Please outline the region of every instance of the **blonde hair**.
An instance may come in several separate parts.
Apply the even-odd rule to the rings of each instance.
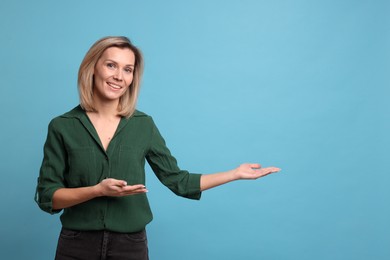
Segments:
[[[127,37],[121,36],[110,36],[108,37],[104,37],[93,44],[86,54],[80,66],[78,74],[78,85],[80,104],[83,109],[89,112],[96,111],[93,101],[93,79],[95,66],[105,50],[111,47],[127,48],[134,52],[135,58],[133,80],[129,87],[119,100],[118,111],[118,115],[129,118],[134,113],[138,97],[143,70],[143,64],[144,66],[143,57],[141,51],[135,46],[131,42]]]

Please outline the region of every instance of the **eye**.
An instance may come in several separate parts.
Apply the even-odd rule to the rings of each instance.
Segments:
[[[113,63],[107,63],[106,65],[107,67],[112,69],[116,68],[116,65]]]
[[[128,67],[124,69],[126,71],[124,72],[131,73],[133,72],[133,69],[130,67]]]

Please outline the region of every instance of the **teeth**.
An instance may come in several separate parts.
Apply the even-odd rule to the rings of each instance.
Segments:
[[[111,83],[107,83],[108,85],[115,89],[121,89],[122,87]]]

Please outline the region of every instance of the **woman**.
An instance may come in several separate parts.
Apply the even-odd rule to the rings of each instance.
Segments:
[[[141,52],[125,37],[106,37],[96,42],[87,53],[79,69],[78,82],[80,105],[63,115],[52,120],[49,125],[48,134],[44,149],[44,157],[37,186],[36,201],[41,209],[52,214],[63,211],[61,218],[62,228],[56,252],[56,259],[148,259],[148,253],[145,226],[153,219],[146,195],[145,178],[145,158],[161,182],[178,195],[192,199],[199,199],[203,191],[228,182],[241,179],[255,179],[280,170],[276,167],[260,168],[260,164],[244,164],[230,171],[206,175],[193,174],[178,168],[176,160],[171,154],[151,117],[135,109],[143,68],[143,60]]]

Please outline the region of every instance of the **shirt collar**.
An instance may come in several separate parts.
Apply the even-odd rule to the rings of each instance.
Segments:
[[[93,125],[87,115],[84,109],[79,105],[74,108],[68,112],[62,115],[61,117],[68,118],[77,118],[87,130],[95,140],[100,146],[103,151],[106,152],[101,144],[100,140],[96,131]],[[124,128],[131,119],[137,117],[144,117],[148,115],[136,110],[130,118],[126,118],[122,117],[117,129],[113,138],[114,139],[116,135],[118,135],[120,131]]]
[[[86,113],[84,109],[79,105],[77,106],[68,112],[62,115],[62,117],[69,118],[75,118],[82,119],[86,117]],[[136,110],[135,111],[131,117],[128,119],[130,119],[133,117],[142,117],[147,116],[146,114],[140,111]],[[126,118],[121,118],[124,119]]]

